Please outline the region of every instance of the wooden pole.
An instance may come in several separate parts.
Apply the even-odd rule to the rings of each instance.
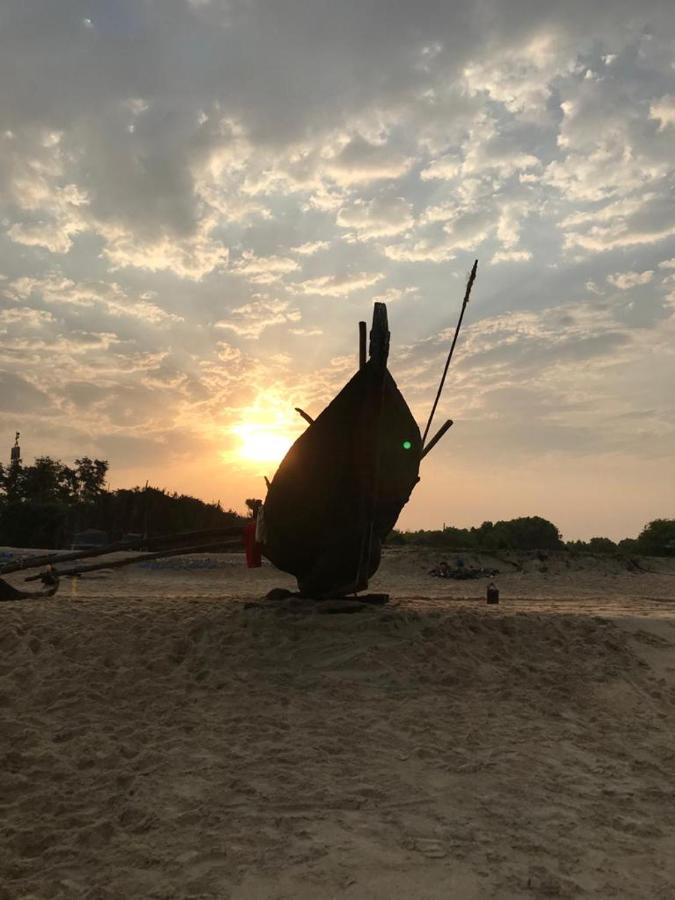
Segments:
[[[359,331],[359,368],[360,370],[364,368],[366,364],[367,342],[367,325],[365,321],[361,321],[358,323]]]
[[[176,544],[182,541],[214,537],[233,537],[241,534],[244,524],[192,532],[183,532],[172,535],[159,535],[152,538],[138,538],[131,540],[116,542],[102,547],[64,553],[54,553],[46,555],[26,558],[22,560],[8,564],[0,568],[0,575],[9,574],[13,572],[36,568],[51,564],[67,562],[94,557],[125,550],[137,550],[166,545]]]
[[[232,547],[243,547],[243,540],[231,541],[168,549],[113,561],[101,562],[87,566],[77,566],[67,569],[55,570],[53,574],[58,577],[72,576],[104,569],[117,568],[151,560],[182,555],[186,555],[203,552],[217,551]],[[43,575],[37,574],[25,578],[26,582],[39,580]]]
[[[295,410],[310,426],[314,423],[314,419],[308,414],[300,408],[296,407]]]
[[[478,260],[475,260],[468,280],[460,315],[452,342],[436,397],[425,428],[422,440],[422,445],[424,446],[444,385],[448,369],[452,358],[466,308],[468,304],[471,292],[477,273]]]
[[[453,424],[453,420],[447,420],[435,435],[423,449],[421,455],[422,460],[442,438]]]

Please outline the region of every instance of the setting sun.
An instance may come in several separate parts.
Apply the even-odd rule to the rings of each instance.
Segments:
[[[239,421],[231,427],[230,433],[235,439],[235,444],[228,456],[230,461],[246,465],[264,464],[275,468],[281,461],[303,427],[301,421],[286,397],[282,397],[277,391],[267,391],[258,395],[254,403],[249,407],[240,411]]]
[[[246,423],[234,427],[233,432],[240,438],[240,445],[237,451],[239,456],[246,461],[258,463],[269,463],[278,464],[282,459],[290,447],[294,438],[280,431],[276,424],[266,424]]]

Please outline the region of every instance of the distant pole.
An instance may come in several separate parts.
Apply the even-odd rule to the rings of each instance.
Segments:
[[[461,311],[443,373],[430,415],[425,428],[422,440],[422,446],[424,446],[444,385],[449,366],[452,358],[465,312],[477,273],[478,260],[475,260],[468,280]]]
[[[20,432],[17,431],[15,434],[15,442],[11,450],[11,455],[10,459],[12,464],[19,464],[21,460],[21,453],[19,441],[20,439]]]
[[[149,501],[148,488],[149,482],[146,480],[144,491],[144,537],[149,538],[150,516]]]

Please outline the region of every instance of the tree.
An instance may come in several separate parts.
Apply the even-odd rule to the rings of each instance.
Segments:
[[[657,555],[675,553],[675,519],[658,519],[650,522],[643,528],[636,541],[638,552]]]
[[[109,465],[107,461],[97,459],[93,460],[88,457],[85,457],[75,460],[75,473],[79,486],[79,495],[82,500],[86,502],[93,502],[105,489],[105,481]]]
[[[496,549],[533,550],[553,550],[562,548],[561,536],[557,527],[549,521],[539,516],[522,517],[506,521],[498,521],[493,527],[492,532],[485,535],[482,546],[488,545]]]
[[[32,466],[24,467],[22,471],[21,486],[21,493],[22,499],[41,503],[56,502],[67,502],[75,497],[71,492],[71,485],[66,474],[67,467],[63,466],[60,461],[45,456],[37,458]]]

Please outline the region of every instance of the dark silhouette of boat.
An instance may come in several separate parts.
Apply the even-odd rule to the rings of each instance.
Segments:
[[[422,439],[418,425],[387,367],[389,339],[386,305],[375,303],[368,360],[362,349],[360,369],[314,421],[305,415],[310,425],[287,452],[270,484],[263,508],[262,553],[278,568],[296,576],[301,595],[313,597],[342,596],[365,589],[379,565],[383,540],[392,530],[417,481],[422,453]]]
[[[475,260],[468,281],[461,312],[436,396],[423,435],[387,367],[390,338],[385,304],[375,303],[368,358],[366,358],[366,324],[360,323],[360,368],[315,421],[301,410],[297,410],[310,425],[289,450],[268,487],[267,496],[255,519],[245,525],[243,538],[254,565],[260,565],[260,549],[276,567],[296,576],[301,596],[308,598],[340,598],[364,590],[380,563],[382,543],[393,528],[419,477],[420,463],[453,424],[450,419],[427,441],[477,271]],[[241,545],[242,526],[231,526],[167,536],[126,535],[125,540],[99,546],[101,540],[81,542],[73,551],[12,561],[0,567],[0,575],[49,565],[48,571],[27,576],[26,581],[42,580],[45,592],[21,592],[0,578],[0,602],[54,596],[60,576],[74,576],[104,568],[115,568],[164,557],[219,550]],[[123,550],[148,552],[109,562],[81,565],[82,560]],[[370,595],[369,602],[386,602],[387,594]],[[76,560],[74,568],[52,568]]]

